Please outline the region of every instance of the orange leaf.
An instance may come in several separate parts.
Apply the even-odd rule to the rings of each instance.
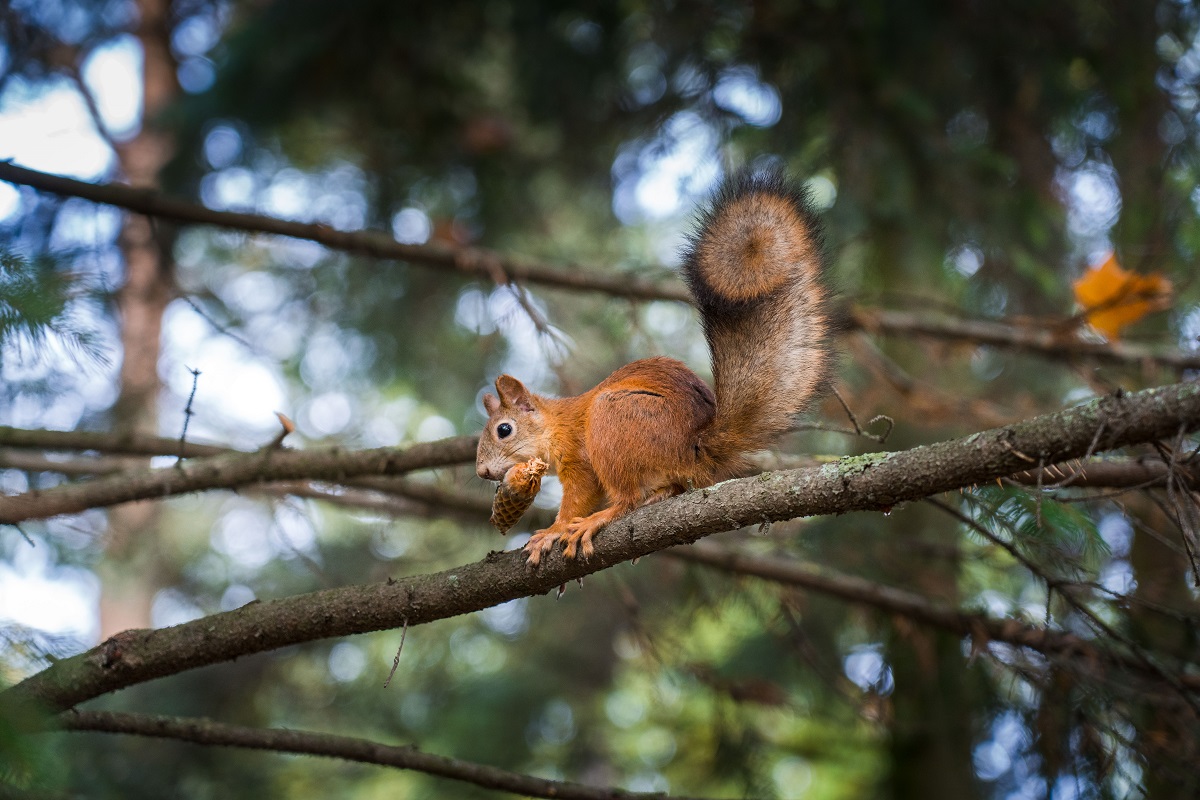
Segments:
[[[1075,298],[1084,311],[1087,322],[1110,340],[1118,340],[1122,329],[1140,320],[1151,312],[1170,307],[1172,286],[1171,281],[1160,273],[1141,275],[1123,270],[1111,252],[1101,264],[1090,269],[1073,284]]]

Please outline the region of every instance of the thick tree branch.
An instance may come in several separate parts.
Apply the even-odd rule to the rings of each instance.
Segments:
[[[383,233],[369,231],[343,232],[321,224],[292,222],[259,214],[219,211],[148,190],[137,189],[115,183],[93,184],[0,162],[0,180],[62,195],[77,197],[185,224],[203,224],[250,232],[274,234],[313,241],[333,250],[433,267],[448,268],[477,278],[531,283],[577,291],[593,291],[636,300],[670,300],[691,302],[685,287],[671,275],[658,281],[608,274],[574,265],[556,267],[510,257],[480,248],[402,244]],[[992,321],[976,321],[930,317],[908,312],[855,307],[846,309],[847,328],[905,337],[918,336],[1007,348],[1055,359],[1082,358],[1115,363],[1154,364],[1177,369],[1200,369],[1200,354],[1188,354],[1173,350],[1153,349],[1121,342],[1098,343],[1079,340],[1072,329],[1062,332]]]
[[[366,475],[397,475],[415,470],[463,463],[474,457],[477,437],[465,436],[401,448],[380,448],[356,451],[328,448],[300,451],[268,450],[252,453],[234,453],[196,458],[173,466],[129,472],[22,494],[0,498],[0,523],[16,523],[30,519],[39,519],[132,501],[164,497],[204,490],[239,487],[266,482],[306,479],[343,482],[348,478]]]
[[[745,555],[708,543],[697,543],[690,547],[672,549],[668,554],[683,560],[702,564],[738,574],[749,575],[818,592],[906,617],[960,636],[971,636],[980,647],[990,641],[997,641],[1034,650],[1051,657],[1063,657],[1083,661],[1086,667],[1101,663],[1158,677],[1158,671],[1149,668],[1141,658],[1105,647],[1073,634],[1028,624],[1016,619],[1000,619],[935,602],[919,594],[887,586],[855,576],[845,575],[829,568],[794,561]],[[1200,691],[1200,675],[1175,675],[1187,689]]]
[[[377,477],[376,451],[263,451],[251,453],[210,445],[197,445],[197,452],[220,454],[221,459],[198,457],[183,465],[147,469],[134,466],[120,458],[95,457],[60,460],[0,447],[0,467],[81,475],[105,475],[109,477],[0,499],[0,523],[15,523],[142,499],[153,499],[216,488],[255,487],[267,493],[291,494],[398,514],[454,513],[487,517],[490,500],[409,481]],[[1040,484],[1050,487],[1060,482],[1077,488],[1147,488],[1165,484],[1169,469],[1161,460],[1123,458],[1089,460],[1047,467]],[[63,432],[2,428],[0,440],[58,450],[73,447],[159,454],[178,447],[178,441],[145,437],[138,441],[96,433]],[[433,466],[446,466],[469,463],[473,458],[475,437],[462,437],[446,441],[448,451],[436,455],[437,463],[392,467],[392,474]],[[762,469],[790,469],[813,464],[813,457],[760,454],[751,461]],[[1200,485],[1195,464],[1176,464],[1176,478],[1189,486]],[[1009,477],[1028,486],[1040,483],[1035,470],[1025,470]],[[307,482],[322,481],[347,487],[341,494]]]
[[[1111,457],[1072,459],[1067,462],[1046,463],[1040,483],[1045,488],[1097,488],[1120,489],[1151,488],[1164,486],[1172,468],[1159,457]],[[795,455],[771,453],[753,455],[750,460],[753,465],[763,470],[795,469],[813,465],[814,461],[829,463],[836,460],[828,456]],[[1173,466],[1175,478],[1192,488],[1200,488],[1200,463],[1178,463]],[[1039,484],[1037,468],[1014,473],[1009,479],[1024,485],[1035,486]]]
[[[516,598],[543,593],[570,580],[658,550],[747,525],[817,515],[892,508],[896,504],[1002,477],[1028,467],[1029,460],[1063,461],[1119,447],[1171,437],[1200,427],[1200,383],[1186,383],[1100,398],[1085,405],[957,439],[898,452],[853,457],[819,467],[770,473],[726,482],[643,508],[611,525],[597,538],[597,553],[589,560],[565,560],[557,550],[536,570],[526,569],[522,552],[492,553],[481,561],[441,572],[370,585],[345,587],[259,603],[165,629],[127,631],[82,654],[58,662],[0,695],[2,702],[37,701],[55,712],[120,688],[189,669],[302,642],[430,622],[493,606]]]
[[[663,798],[681,798],[677,795],[637,793],[606,787],[593,787],[573,782],[549,780],[476,763],[421,752],[411,746],[391,746],[356,737],[281,729],[261,729],[227,724],[201,718],[182,718],[145,714],[92,711],[69,711],[58,717],[57,722],[66,730],[127,734],[184,741],[199,744],[321,756],[415,771],[525,796],[574,800],[609,800]]]

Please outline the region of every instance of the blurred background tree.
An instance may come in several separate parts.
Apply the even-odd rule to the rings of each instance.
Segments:
[[[1197,241],[1197,8],[1187,0],[980,4],[943,2],[633,3],[136,0],[11,0],[0,13],[0,131],[31,128],[39,109],[76,105],[97,154],[89,163],[60,147],[0,152],[29,167],[164,189],[216,209],[247,210],[344,229],[384,229],[401,242],[480,246],[581,271],[655,279],[673,268],[693,210],[735,168],[781,166],[806,184],[826,224],[833,277],[846,300],[934,319],[1004,319],[1073,336],[1080,327],[1071,284],[1111,252],[1124,268],[1173,282],[1174,300],[1121,335],[1196,353],[1200,314],[1192,260]],[[1012,650],[965,651],[958,637],[818,595],[658,557],[599,575],[555,604],[537,597],[410,631],[396,683],[381,691],[398,636],[376,633],[206,668],[107,697],[98,705],[357,734],[551,777],[719,797],[1195,797],[1196,711],[1178,696],[1073,673]],[[405,263],[347,255],[307,242],[170,223],[20,188],[0,193],[0,254],[43,276],[37,296],[70,326],[0,328],[0,423],[21,427],[156,433],[177,438],[190,411],[189,436],[253,449],[274,435],[274,410],[296,418],[300,441],[379,446],[472,432],[483,422],[478,399],[491,378],[510,371],[541,391],[576,393],[629,359],[665,352],[706,370],[702,336],[687,306],[528,286],[519,290]],[[478,559],[498,543],[481,516],[373,512],[275,493],[199,495],[30,524],[0,539],[0,592],[7,681],[127,627],[168,625],[254,600],[438,569]],[[1082,633],[1102,622],[1141,647],[1196,660],[1197,597],[1161,491],[1064,505],[1011,488],[975,492],[958,504],[968,523],[928,505],[773,526],[768,537],[725,536],[726,544],[828,565],[942,601]],[[1178,372],[1149,361],[1131,367],[1019,353],[970,341],[858,333],[846,336],[839,387],[858,416],[894,418],[890,449],[972,432],[1107,392],[1171,382]],[[445,795],[446,784],[416,773],[67,733],[26,765],[53,789],[82,796]],[[796,434],[782,450],[826,455],[879,449],[875,442],[817,429]],[[63,482],[67,470],[16,465],[8,451],[0,479],[9,494]],[[439,471],[433,485],[486,500],[487,488],[468,469]],[[75,358],[63,342],[82,329],[112,360]],[[834,401],[818,416],[839,427],[845,415]],[[64,622],[30,606],[79,609]]]

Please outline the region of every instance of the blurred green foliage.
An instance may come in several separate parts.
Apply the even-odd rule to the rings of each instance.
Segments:
[[[1173,310],[1143,321],[1131,335],[1192,348],[1200,328],[1196,282],[1197,8],[1192,2],[809,2],[366,2],[191,0],[172,5],[172,39],[186,96],[166,115],[177,149],[163,186],[217,208],[249,209],[346,228],[380,228],[406,240],[476,245],[573,269],[659,277],[672,267],[692,209],[733,168],[780,164],[811,188],[825,220],[833,276],[847,299],[934,314],[1061,321],[1072,315],[1070,283],[1100,252],[1114,248],[1126,268],[1164,271],[1178,287]],[[1195,719],[1141,688],[1050,666],[1031,653],[965,643],[892,615],[655,556],[570,586],[559,602],[541,596],[409,631],[393,685],[381,688],[401,637],[396,631],[292,648],[133,687],[94,705],[357,735],[548,777],[717,797],[1194,797]],[[545,391],[575,392],[631,358],[668,352],[705,371],[703,343],[690,308],[528,287],[532,318],[509,290],[416,265],[359,258],[263,236],[194,227],[174,238],[163,407],[164,435],[177,435],[187,391],[176,362],[208,351],[276,375],[303,440],[380,445],[473,431],[482,421],[477,398],[495,375],[510,370]],[[271,597],[433,571],[480,558],[502,542],[479,521],[400,517],[251,493],[173,499],[123,581],[146,583],[161,625]],[[90,734],[43,736],[34,750],[0,721],[0,750],[18,766],[6,776],[89,797],[490,797],[493,793],[415,774],[353,764]],[[862,419],[884,412],[898,421],[888,447],[906,447],[1074,402],[1111,386],[1136,387],[1175,379],[1168,371],[1059,363],[980,346],[858,336],[848,341],[840,385]],[[1088,621],[1048,595],[1045,582],[976,530],[922,506],[789,524],[721,539],[754,552],[819,562],[970,609],[1085,633]],[[1178,552],[1153,556],[1176,575],[1178,592],[1164,600],[1133,569],[1149,502],[1067,504],[1022,490],[981,487],[954,504],[1048,575],[1079,583],[1089,606],[1122,633],[1139,628],[1148,601],[1163,607],[1195,661],[1196,605]],[[41,264],[72,219],[70,205],[23,194],[19,213],[0,222],[0,236],[31,253],[0,260],[0,346],[18,330],[37,349],[41,330],[87,337],[60,326],[72,284]],[[130,2],[13,2],[1,17],[3,81],[39,86],[61,78],[61,64],[131,28]],[[25,526],[51,570],[108,564],[102,514]],[[200,376],[195,432],[254,448],[271,434],[228,410],[249,391]],[[824,455],[879,449],[876,443],[816,430],[794,435],[783,449]],[[79,375],[57,374],[7,388],[15,399],[85,394]],[[79,648],[54,643],[0,653],[9,681],[31,670],[29,661]],[[487,488],[466,469],[439,471],[437,485],[486,498]],[[59,476],[0,469],[7,491],[54,484]],[[105,241],[72,266],[106,276],[116,243]],[[79,402],[74,425],[105,428],[108,413]],[[22,560],[20,537],[0,538],[0,569]],[[1153,522],[1157,539],[1179,536]]]

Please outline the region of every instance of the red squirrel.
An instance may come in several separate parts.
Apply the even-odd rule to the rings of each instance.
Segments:
[[[790,185],[779,172],[745,173],[726,181],[704,212],[684,254],[683,274],[698,308],[711,354],[715,391],[679,360],[666,357],[645,358],[619,368],[594,388],[575,397],[553,398],[535,395],[513,376],[501,375],[483,401],[489,417],[477,450],[477,475],[499,482],[511,467],[535,457],[548,462],[562,484],[562,505],[551,527],[535,532],[524,547],[533,566],[562,539],[565,557],[592,556],[595,533],[638,507],[733,476],[745,467],[744,455],[769,446],[828,384],[832,364],[830,294],[826,281],[821,229],[803,191]]]

